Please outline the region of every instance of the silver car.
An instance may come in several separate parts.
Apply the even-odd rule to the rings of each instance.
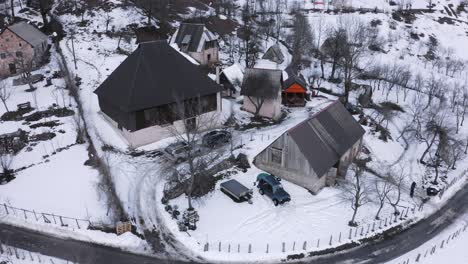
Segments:
[[[168,158],[173,161],[177,164],[186,161],[188,157],[188,154],[190,150],[190,146],[184,142],[178,142],[172,144],[165,148],[165,153]],[[197,154],[201,152],[200,148],[196,146],[194,146],[192,151],[193,154]]]

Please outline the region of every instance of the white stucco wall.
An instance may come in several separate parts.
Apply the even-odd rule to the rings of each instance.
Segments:
[[[123,136],[131,148],[135,148],[159,141],[166,138],[174,136],[174,130],[181,132],[183,132],[185,127],[182,120],[175,121],[172,125],[160,126],[154,126],[134,131],[129,131],[124,128],[118,130],[118,124],[108,116],[101,112],[101,113],[109,123],[112,126]],[[221,110],[222,112],[222,101],[221,94],[217,93],[217,107],[216,111],[208,112],[197,117],[197,124],[206,124],[200,127],[202,131],[220,127],[222,124]]]
[[[269,99],[265,100],[260,110],[259,114],[260,116],[274,119],[278,119],[281,115],[281,97],[279,97],[275,99]],[[246,96],[244,96],[243,102],[243,106],[242,108],[246,111],[253,113],[255,113],[256,108],[254,104],[251,101],[256,102],[255,98]]]
[[[219,57],[218,52],[218,48],[216,47],[208,49],[204,50],[203,50],[200,52],[189,52],[189,55],[194,59],[200,63],[202,65],[206,65],[218,62]],[[210,53],[211,57],[210,61],[208,61],[208,56]]]

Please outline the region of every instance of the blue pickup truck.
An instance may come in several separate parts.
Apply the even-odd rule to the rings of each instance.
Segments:
[[[265,194],[270,198],[271,198],[275,206],[282,204],[291,200],[290,196],[283,188],[281,184],[279,179],[270,174],[266,173],[260,173],[257,177],[257,187],[261,195]]]

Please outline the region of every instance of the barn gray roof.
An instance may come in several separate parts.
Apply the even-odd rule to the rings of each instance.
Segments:
[[[188,45],[187,52],[198,52],[202,49],[201,41],[210,41],[215,40],[218,38],[203,25],[205,24],[182,23],[179,27],[177,31],[174,36],[175,39],[171,41],[181,47],[184,45]]]
[[[268,99],[276,98],[279,92],[282,88],[282,70],[260,69],[254,68],[252,69],[246,69],[244,75],[243,83],[242,84],[241,95],[257,97]]]
[[[25,22],[20,22],[12,25],[8,27],[8,29],[27,42],[34,47],[41,45],[42,45],[43,42],[48,40],[48,39],[47,35],[46,35],[39,30],[33,26]]]
[[[178,100],[183,100],[216,93],[221,91],[221,87],[212,80],[197,66],[193,64],[177,51],[168,44],[164,39],[160,41],[148,42],[140,44],[138,48],[121,63],[112,73],[95,91],[98,96],[109,103],[118,107],[123,111],[130,112],[154,107],[175,102]]]
[[[319,177],[321,177],[332,167],[337,163],[344,153],[350,149],[366,132],[338,100],[329,106],[298,125],[294,127],[287,132],[298,146],[300,150]]]

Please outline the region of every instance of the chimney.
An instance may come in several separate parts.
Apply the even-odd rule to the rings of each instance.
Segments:
[[[216,66],[216,83],[220,84],[220,66]]]

